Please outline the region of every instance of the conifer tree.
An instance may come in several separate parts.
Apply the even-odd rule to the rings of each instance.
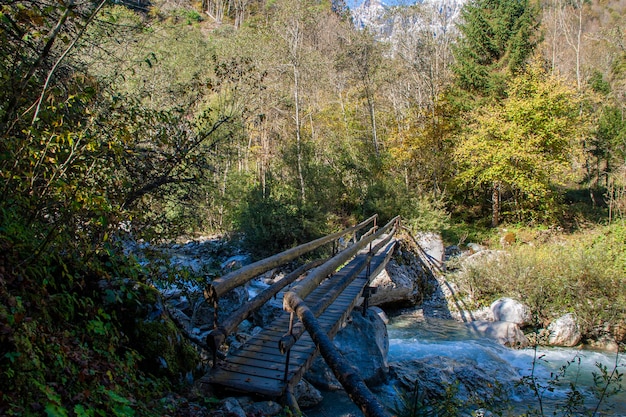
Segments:
[[[506,77],[521,68],[532,53],[539,40],[538,34],[539,22],[539,9],[533,0],[472,0],[463,8],[461,23],[459,29],[462,35],[454,50],[456,61],[454,71],[457,77],[457,85],[463,90],[482,96],[503,96]]]

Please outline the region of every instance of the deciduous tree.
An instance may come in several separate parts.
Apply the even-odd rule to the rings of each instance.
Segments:
[[[457,180],[460,185],[470,190],[479,190],[482,186],[492,190],[492,225],[497,227],[503,214],[511,215],[514,220],[545,220],[546,216],[555,216],[559,196],[554,187],[565,179],[564,172],[571,162],[575,148],[574,143],[585,125],[579,116],[577,93],[555,77],[548,75],[538,64],[534,64],[527,72],[514,78],[508,85],[508,98],[477,109],[472,114],[471,123],[455,151],[454,157],[460,169]],[[508,203],[507,213],[501,213],[501,202]]]

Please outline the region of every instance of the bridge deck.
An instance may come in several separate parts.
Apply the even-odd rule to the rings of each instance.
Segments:
[[[278,341],[288,330],[290,314],[283,312],[273,323],[247,341],[242,347],[228,355],[226,359],[221,361],[203,378],[203,382],[240,391],[258,394],[275,398],[280,397],[288,384],[296,384],[310,366],[317,353],[317,349],[309,334],[305,332],[291,350],[288,374],[285,381],[285,367],[286,355],[281,354],[278,349]],[[318,320],[331,338],[336,334],[356,304],[368,282],[367,272],[364,268],[354,280],[321,315]],[[362,267],[366,254],[360,254],[338,272],[324,282],[304,300],[308,306],[315,306],[337,279],[349,274],[356,268]],[[393,241],[371,259],[370,271],[375,271],[384,262],[388,252],[393,246]]]

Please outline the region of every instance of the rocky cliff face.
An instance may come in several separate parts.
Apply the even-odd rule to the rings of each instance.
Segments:
[[[355,26],[360,29],[366,29],[372,32],[378,40],[390,42],[395,46],[409,33],[429,31],[434,38],[455,30],[455,25],[459,18],[461,10],[466,0],[432,0],[400,2],[397,6],[392,6],[380,0],[365,0],[356,7],[352,8],[351,15]]]

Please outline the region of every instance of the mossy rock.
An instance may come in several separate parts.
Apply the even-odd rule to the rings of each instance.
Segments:
[[[114,311],[122,326],[122,330],[129,339],[129,346],[138,352],[142,358],[140,365],[143,371],[156,376],[164,376],[174,381],[179,381],[189,373],[195,371],[201,361],[198,352],[182,334],[166,312],[159,292],[154,288],[145,284],[128,280],[118,280],[105,283],[104,294],[105,300]]]

